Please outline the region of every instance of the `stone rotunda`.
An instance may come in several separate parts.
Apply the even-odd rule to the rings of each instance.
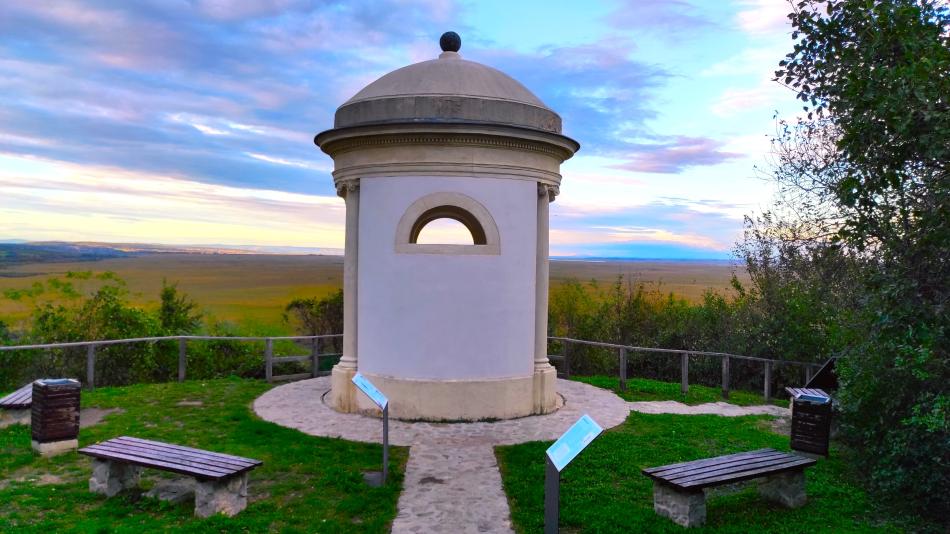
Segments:
[[[561,134],[561,118],[516,80],[495,69],[460,57],[460,38],[452,32],[442,35],[440,57],[392,71],[366,87],[337,109],[333,128],[317,135],[314,142],[333,159],[335,188],[346,204],[343,356],[332,372],[329,404],[340,412],[371,412],[374,406],[350,382],[359,371],[390,398],[390,414],[401,419],[447,420],[502,419],[553,412],[558,406],[555,371],[547,359],[548,232],[549,204],[558,193],[560,164],[580,149],[578,143]],[[471,233],[471,244],[422,243],[418,240],[425,226],[442,218],[459,222]]]

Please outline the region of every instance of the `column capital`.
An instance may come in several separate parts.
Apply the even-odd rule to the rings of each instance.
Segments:
[[[541,183],[538,183],[538,196],[548,196],[549,202],[553,202],[555,198],[559,193],[559,186],[557,185]]]
[[[359,179],[352,179],[350,180],[342,181],[335,184],[336,188],[337,195],[342,198],[346,198],[348,192],[359,192],[360,183]]]

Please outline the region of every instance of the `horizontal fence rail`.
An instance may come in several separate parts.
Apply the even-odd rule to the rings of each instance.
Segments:
[[[263,342],[264,378],[269,381],[293,380],[321,376],[320,361],[324,358],[339,357],[340,353],[323,353],[320,347],[324,341],[342,338],[342,334],[309,336],[215,336],[187,335],[37,344],[0,346],[0,352],[30,350],[47,350],[86,347],[86,387],[94,388],[96,384],[96,371],[97,349],[102,347],[126,344],[178,341],[177,380],[182,381],[186,380],[188,363],[187,342],[192,341],[216,341]],[[644,347],[562,337],[550,336],[547,340],[561,343],[561,354],[549,355],[551,360],[560,364],[562,377],[571,378],[571,345],[579,345],[616,351],[616,359],[619,369],[618,376],[621,390],[627,390],[628,366],[631,353],[658,354],[679,358],[681,392],[685,395],[689,390],[690,357],[721,357],[721,380],[722,396],[728,400],[733,375],[732,364],[734,360],[762,363],[763,396],[768,402],[772,397],[773,370],[779,366],[798,366],[804,370],[805,383],[822,364],[789,360],[781,360],[719,352]],[[310,342],[310,354],[302,355],[274,356],[274,341]],[[307,363],[311,364],[309,373],[274,375],[274,364]]]
[[[139,343],[151,343],[169,341],[178,341],[178,361],[177,378],[179,382],[184,381],[187,375],[187,341],[220,341],[263,342],[265,347],[264,352],[264,374],[267,381],[291,380],[321,376],[320,359],[341,356],[341,353],[321,353],[321,341],[342,338],[342,334],[310,336],[210,336],[188,335],[133,338],[113,340],[96,340],[71,342],[0,346],[0,352],[34,350],[47,350],[86,347],[86,379],[84,385],[93,390],[96,384],[96,370],[97,348],[116,345]],[[311,347],[310,354],[298,356],[273,356],[273,341],[283,341],[310,342]],[[310,362],[310,372],[285,375],[273,375],[274,364]]]
[[[803,383],[807,383],[813,374],[823,364],[790,360],[781,360],[719,352],[644,347],[575,339],[574,338],[550,336],[548,340],[562,343],[561,353],[557,355],[548,355],[550,359],[560,363],[562,367],[562,375],[570,379],[571,367],[570,345],[580,345],[615,350],[617,355],[619,382],[621,391],[627,390],[627,367],[630,353],[651,353],[668,355],[672,357],[679,356],[681,394],[686,395],[689,390],[689,364],[691,356],[721,357],[721,385],[723,398],[729,399],[732,360],[758,362],[762,364],[763,396],[767,403],[773,396],[772,384],[773,380],[773,369],[779,366],[797,366],[803,369]]]

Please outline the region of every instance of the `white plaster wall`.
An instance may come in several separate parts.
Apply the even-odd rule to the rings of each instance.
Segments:
[[[428,176],[363,178],[360,186],[358,322],[358,369],[362,372],[405,378],[442,379],[485,379],[532,375],[533,370],[537,186],[533,181],[478,178]],[[408,254],[395,252],[395,234],[398,221],[411,203],[427,194],[444,191],[461,193],[472,197],[488,209],[498,226],[501,243],[501,255]]]

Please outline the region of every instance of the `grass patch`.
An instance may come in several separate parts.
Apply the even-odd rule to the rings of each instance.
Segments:
[[[764,397],[755,393],[744,391],[731,390],[728,401],[722,398],[720,389],[699,385],[690,384],[688,393],[684,396],[680,390],[680,384],[640,378],[627,378],[627,391],[620,391],[619,384],[619,378],[608,376],[596,375],[598,376],[572,376],[571,379],[615,392],[616,394],[629,401],[654,401],[673,400],[692,405],[723,401],[742,406],[757,405],[765,404]],[[787,406],[788,400],[772,399],[771,403],[781,406]]]
[[[391,447],[390,482],[383,488],[369,488],[363,481],[361,471],[380,469],[381,445],[314,437],[257,419],[249,405],[271,385],[255,380],[228,379],[168,384],[150,384],[83,392],[82,407],[119,408],[125,411],[108,416],[102,424],[81,430],[80,446],[122,435],[130,435],[264,460],[264,465],[250,473],[248,508],[235,518],[215,517],[203,520],[193,517],[193,502],[177,506],[142,497],[134,491],[108,499],[88,492],[91,459],[72,453],[47,460],[33,455],[30,449],[30,428],[18,424],[0,431],[0,532],[267,532],[387,532],[394,517],[408,449]],[[144,470],[142,488],[147,488],[161,477],[173,476],[156,471]]]
[[[560,527],[562,532],[684,532],[682,528],[655,514],[652,506],[652,482],[639,471],[644,468],[767,447],[788,451],[788,438],[762,430],[768,417],[756,416],[729,418],[714,416],[648,415],[633,412],[625,423],[604,433],[562,473]],[[807,470],[807,491],[809,502],[801,509],[789,510],[760,499],[753,487],[747,487],[734,494],[711,496],[707,499],[707,523],[702,531],[739,533],[758,532],[774,533],[900,531],[908,526],[894,519],[884,520],[861,487],[856,484],[843,456],[847,452],[833,445],[830,458]],[[543,502],[544,452],[551,442],[533,442],[521,445],[497,447],[496,451],[511,509],[513,522],[518,532],[541,532],[543,528]]]

